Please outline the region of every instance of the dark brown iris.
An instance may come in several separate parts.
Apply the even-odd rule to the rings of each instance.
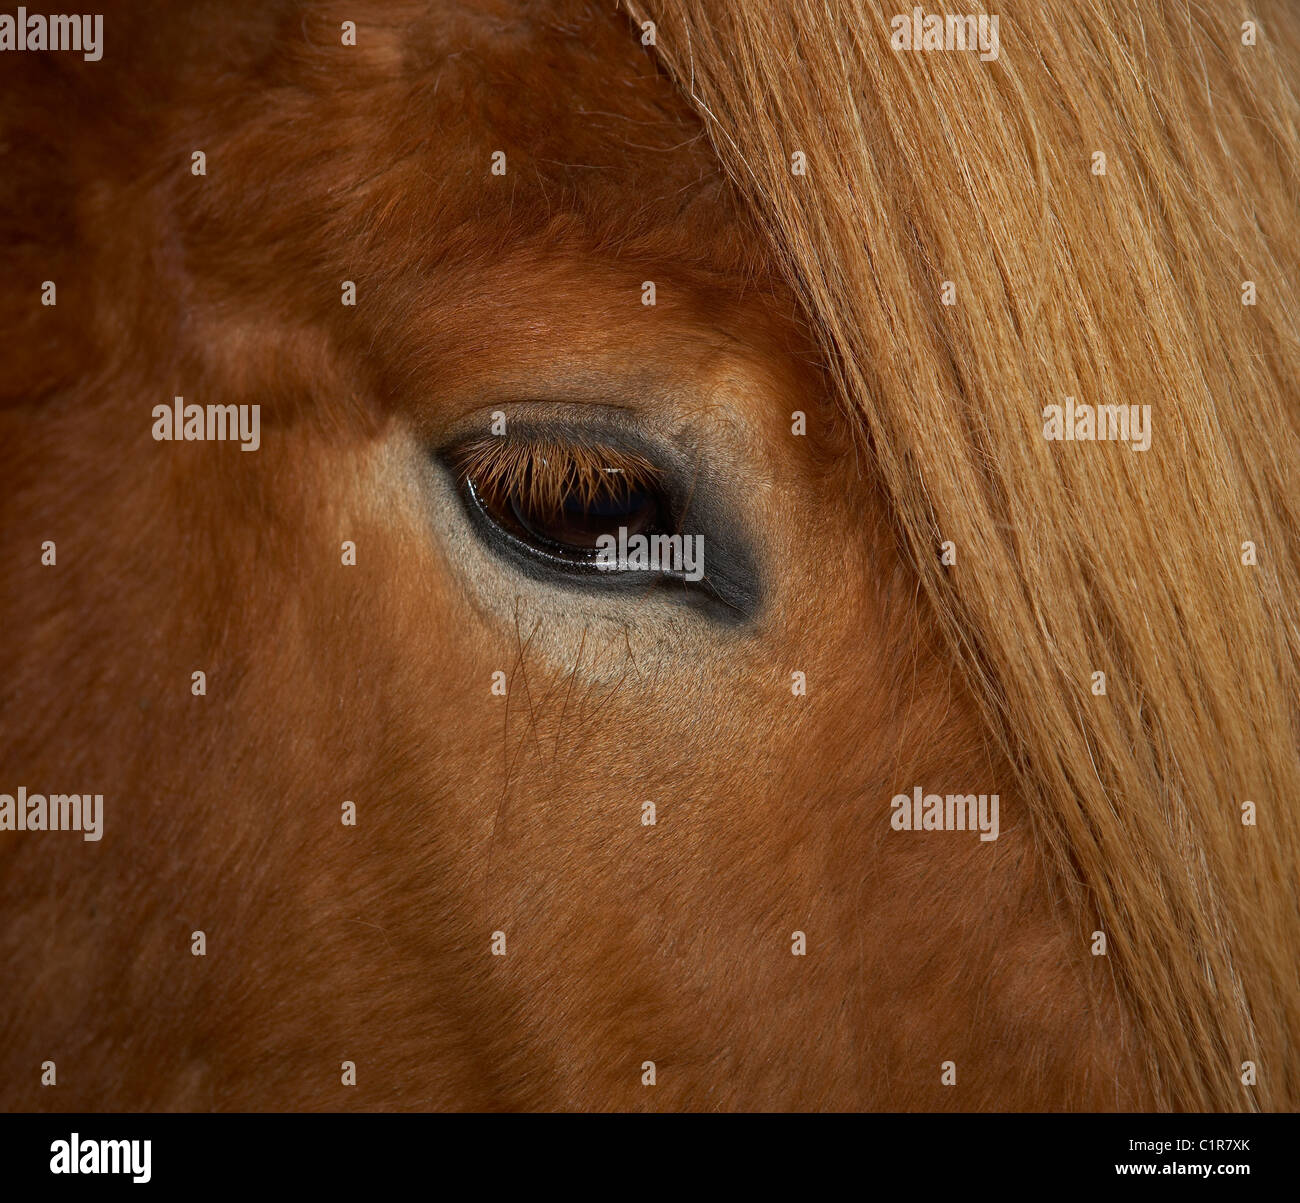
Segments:
[[[651,492],[614,481],[596,497],[585,497],[576,491],[566,495],[559,506],[545,506],[521,492],[512,492],[503,500],[484,499],[484,504],[490,515],[505,527],[548,549],[581,557],[594,555],[601,535],[617,536],[621,527],[630,536],[656,530],[660,516],[660,503]]]
[[[576,553],[593,553],[601,535],[617,535],[620,527],[627,529],[628,536],[641,535],[654,529],[660,508],[654,497],[640,489],[630,489],[622,485],[614,485],[608,494],[588,500],[569,493],[558,511],[543,510],[516,495],[510,498],[511,513],[522,529],[539,540]]]

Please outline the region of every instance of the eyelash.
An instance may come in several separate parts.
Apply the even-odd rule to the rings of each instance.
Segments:
[[[661,491],[659,471],[647,459],[636,453],[596,445],[547,439],[520,441],[497,436],[476,439],[451,454],[460,482],[470,481],[483,500],[503,500],[515,493],[542,509],[558,510],[575,493],[584,504],[614,497],[619,490]]]

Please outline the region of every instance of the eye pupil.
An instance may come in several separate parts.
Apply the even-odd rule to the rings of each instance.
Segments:
[[[635,496],[629,494],[628,490],[620,490],[617,494],[598,497],[587,503],[572,494],[565,497],[562,508],[565,516],[613,517],[627,512],[634,507]]]
[[[599,537],[606,534],[616,535],[620,528],[626,528],[628,535],[647,533],[656,527],[660,508],[654,496],[647,491],[617,483],[593,497],[585,497],[576,491],[567,493],[558,508],[545,508],[517,493],[511,495],[509,501],[512,516],[522,529],[539,541],[563,552],[590,555],[596,551]]]

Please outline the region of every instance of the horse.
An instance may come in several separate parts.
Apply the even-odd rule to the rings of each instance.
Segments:
[[[0,810],[0,1106],[23,1111],[1259,1111],[1300,1104],[1297,525],[1297,96],[1300,20],[1283,4],[1006,0],[992,18],[816,0],[382,0],[138,6],[106,0],[97,48],[48,37],[2,57],[4,628]]]

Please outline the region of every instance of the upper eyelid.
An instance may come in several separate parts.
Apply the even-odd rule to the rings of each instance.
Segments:
[[[606,448],[612,452],[636,454],[660,468],[679,472],[704,451],[696,431],[685,425],[663,423],[663,414],[650,417],[628,406],[574,402],[539,402],[523,400],[511,404],[499,403],[491,409],[483,408],[445,433],[438,443],[439,453],[445,458],[475,444],[507,442],[536,445],[555,443]],[[504,423],[504,431],[491,425],[499,421]]]
[[[472,478],[478,491],[487,495],[526,493],[530,502],[544,509],[556,510],[575,493],[587,504],[625,490],[662,490],[663,471],[641,453],[584,438],[575,439],[546,435],[530,437],[479,436],[451,450],[448,457],[460,478]]]

